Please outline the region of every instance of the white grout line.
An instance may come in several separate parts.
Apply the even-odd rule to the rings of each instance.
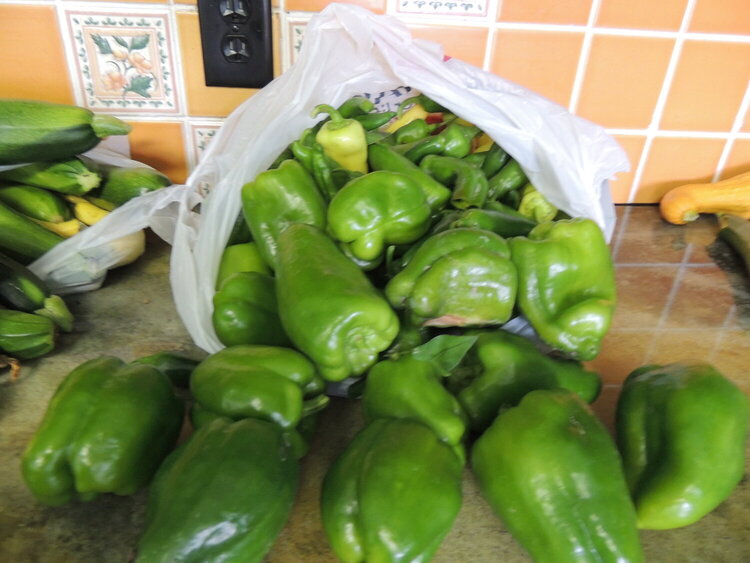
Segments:
[[[655,327],[657,329],[663,329],[670,314],[681,284],[688,266],[692,267],[693,265],[688,263],[690,248],[686,248],[681,262],[677,264],[678,268],[674,279],[658,321]],[[649,363],[656,349],[657,339],[652,339],[647,348],[645,355],[645,362]],[[689,3],[694,0],[689,0]]]
[[[687,130],[683,131],[677,130],[659,130],[655,133],[657,137],[676,138],[695,138],[718,139],[728,139],[731,137],[735,137],[739,139],[750,139],[750,132],[745,132],[739,131],[735,132],[731,131],[724,132],[714,131],[695,131]],[[632,129],[610,128],[605,128],[606,132],[611,135],[628,136],[645,136],[649,134],[649,129]]]
[[[750,107],[750,80],[747,87],[730,131],[729,136],[725,144],[714,174],[712,181],[718,181],[725,167],[736,139],[740,137],[739,132],[744,123]]]
[[[634,175],[627,203],[633,203],[640,184],[644,169],[649,156],[651,147],[659,126],[680,58],[686,34],[697,0],[688,0],[680,27],[680,32],[676,38],[660,93],[655,106],[651,122],[647,129],[647,135],[641,157]]]
[[[569,113],[576,113],[585,77],[590,56],[591,47],[593,40],[593,29],[599,14],[601,4],[601,0],[593,0],[589,14],[580,54],[579,57],[574,81],[569,102],[568,109]]]
[[[626,230],[628,225],[632,207],[626,207],[618,225],[616,230],[617,234],[616,238],[613,243],[611,253],[615,266],[618,267],[617,258],[624,236]]]

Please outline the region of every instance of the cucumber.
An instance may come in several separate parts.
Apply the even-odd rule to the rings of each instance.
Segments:
[[[62,298],[52,294],[44,282],[26,267],[0,252],[0,302],[4,303],[13,309],[36,314],[49,318],[60,328],[66,332],[71,332],[73,323],[73,317]]]
[[[56,333],[55,324],[48,318],[30,313],[8,309],[0,309],[0,350],[19,359],[30,359],[44,355],[54,349]]]
[[[0,180],[15,182],[38,187],[69,195],[83,195],[97,187],[101,181],[101,176],[97,173],[92,171],[78,158],[66,159],[48,162],[38,162],[0,172]]]
[[[157,171],[147,167],[126,168],[122,167],[110,170],[104,183],[97,196],[118,206],[119,206],[136,197],[171,185],[171,179]]]
[[[125,135],[132,129],[129,125],[113,116],[95,114],[88,109],[77,106],[19,99],[0,99],[0,164],[4,165],[65,159],[87,151],[96,146],[102,138],[113,135]]]
[[[42,188],[26,185],[10,185],[4,186],[0,185],[0,201],[22,214],[35,219],[51,223],[58,223],[72,219],[71,209],[65,201],[56,194]]]
[[[0,203],[0,251],[10,256],[25,265],[34,261],[64,239],[60,236],[35,223],[31,220],[15,211],[5,204]]]

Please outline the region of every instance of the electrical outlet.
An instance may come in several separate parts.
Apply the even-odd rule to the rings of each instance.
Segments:
[[[270,0],[198,0],[198,8],[205,75],[206,86],[261,88],[273,80],[273,63]]]

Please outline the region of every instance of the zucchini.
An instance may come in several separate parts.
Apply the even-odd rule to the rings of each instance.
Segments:
[[[46,229],[0,202],[0,251],[10,256],[25,265],[32,262],[44,254],[64,239],[60,236]]]
[[[28,185],[9,185],[0,187],[0,201],[22,214],[37,220],[53,223],[58,223],[72,219],[71,210],[67,203],[57,194],[41,188]]]
[[[66,332],[71,332],[73,323],[73,317],[62,298],[51,293],[45,283],[26,267],[0,252],[0,302],[4,303],[13,309],[36,314],[49,318],[60,328]]]
[[[107,201],[119,206],[136,197],[144,194],[170,185],[171,181],[168,177],[153,169],[146,167],[126,168],[122,167],[110,170],[98,196]]]
[[[718,236],[722,240],[728,244],[739,256],[743,261],[746,271],[750,276],[750,221],[742,217],[731,214],[719,214],[718,219],[720,228]]]
[[[55,345],[56,330],[53,322],[48,318],[30,313],[8,309],[0,309],[0,350],[18,359],[29,359],[39,357],[53,350]]]
[[[38,162],[0,172],[0,180],[20,183],[46,189],[65,194],[80,196],[99,186],[101,182],[101,177],[98,173],[90,171],[80,158],[70,158],[68,159],[46,162]]]
[[[69,158],[94,148],[103,137],[127,134],[132,127],[114,116],[95,114],[88,109],[77,106],[19,99],[0,99],[0,164],[4,165],[55,160]]]

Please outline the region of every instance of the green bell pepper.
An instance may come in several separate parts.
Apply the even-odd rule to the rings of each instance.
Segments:
[[[279,240],[279,260],[277,272],[277,295],[281,320],[287,334],[296,347],[314,361],[323,378],[330,381],[339,381],[351,376],[360,375],[375,363],[379,353],[386,349],[398,334],[399,324],[397,315],[360,269],[339,250],[334,242],[320,229],[304,224],[293,224],[283,231]]]
[[[228,563],[260,563],[273,545],[289,517],[298,485],[299,475],[298,462],[287,434],[275,424],[263,420],[245,419],[234,422],[224,419],[217,419],[199,429],[166,459],[155,478],[149,494],[146,515],[145,529],[138,542],[136,563],[196,562],[217,561]]]
[[[530,340],[503,330],[479,333],[477,341],[465,358],[461,367],[448,377],[447,386],[454,393],[468,416],[474,432],[481,433],[489,426],[501,410],[518,404],[525,394],[535,389],[565,388],[576,393],[585,401],[590,403],[595,400],[601,390],[601,380],[598,374],[588,370],[576,361],[551,358],[540,352]]]
[[[406,308],[418,317],[425,319],[425,326],[473,326],[505,323],[513,312],[517,288],[517,270],[511,261],[508,243],[501,237],[491,232],[472,229],[450,229],[430,237],[418,247],[404,269],[395,275],[386,285],[385,292],[390,303],[396,308]]]
[[[237,272],[225,280],[213,297],[212,324],[219,340],[226,346],[242,344],[255,344],[284,346],[290,344],[279,319],[275,285],[275,281],[271,276],[256,272]]]
[[[353,116],[353,119],[357,121],[361,124],[365,131],[373,130],[385,125],[395,117],[396,117],[398,113],[391,111],[375,113],[369,113]]]
[[[482,131],[473,125],[468,125],[452,122],[440,132],[417,142],[412,146],[404,145],[404,156],[413,162],[418,163],[426,156],[431,154],[461,158],[466,156],[472,151],[472,140]]]
[[[518,207],[518,213],[539,223],[541,223],[554,220],[558,213],[558,209],[548,201],[549,200],[530,183],[525,185],[521,191],[521,198]]]
[[[452,188],[451,202],[454,207],[460,209],[471,207],[482,207],[487,199],[488,187],[487,180],[480,168],[460,158],[446,156],[428,155],[420,161],[420,168],[446,186]]]
[[[745,468],[745,448],[748,435],[748,398],[739,388],[710,364],[678,364],[643,366],[632,372],[625,381],[616,407],[616,425],[618,442],[628,483],[635,502],[639,527],[646,529],[670,529],[692,524],[713,510],[727,498],[742,478]]]
[[[533,390],[525,395],[519,405],[502,412],[474,444],[471,454],[472,467],[482,493],[514,538],[525,548],[536,563],[574,563],[612,561],[635,563],[643,561],[634,508],[627,489],[618,452],[608,431],[586,404],[570,390]]]
[[[297,161],[289,160],[282,163],[278,168],[262,172],[253,180],[242,187],[242,200],[243,212],[255,242],[261,255],[268,265],[275,269],[277,258],[277,247],[279,234],[291,223],[305,223],[324,228],[326,223],[326,204],[313,179]]]
[[[522,215],[512,208],[496,203],[492,209],[484,209],[472,208],[463,210],[454,216],[449,228],[473,228],[491,231],[503,237],[527,236],[537,224],[537,222]]]
[[[336,195],[329,204],[327,215],[328,229],[336,239],[348,244],[354,257],[366,261],[375,260],[383,254],[386,245],[412,243],[424,235],[430,225],[431,210],[420,186],[406,175],[397,172],[375,171],[359,177],[346,184]]]
[[[493,142],[490,147],[485,153],[485,158],[482,164],[482,171],[488,179],[494,176],[508,163],[510,156],[501,146],[494,142]]]
[[[22,455],[22,473],[25,483],[36,498],[45,504],[56,506],[75,500],[91,500],[100,493],[131,494],[148,484],[159,465],[175,444],[183,421],[184,406],[174,393],[168,378],[156,368],[148,365],[127,365],[118,358],[106,356],[84,362],[69,373],[58,388],[49,404],[40,426]]]
[[[419,168],[419,166],[400,154],[394,151],[389,146],[378,144],[371,144],[368,149],[369,164],[372,170],[383,170],[405,174],[419,184],[432,210],[436,211],[444,207],[450,198],[452,191],[446,187]]]
[[[429,561],[449,531],[460,508],[462,464],[452,451],[427,427],[414,421],[380,418],[369,423],[353,440],[330,468],[324,480],[321,498],[321,516],[325,533],[335,553],[344,563],[414,561]]]
[[[602,340],[610,327],[616,300],[616,291],[613,264],[609,249],[599,226],[590,219],[576,218],[539,224],[525,237],[517,237],[510,240],[512,260],[518,269],[518,303],[520,311],[529,321],[542,340],[577,360],[592,360],[599,352]]]
[[[528,183],[528,178],[517,161],[511,159],[495,174],[488,178],[488,198],[492,200],[500,199],[505,196],[510,192],[517,190]]]
[[[257,244],[253,242],[247,242],[227,246],[222,253],[218,269],[216,281],[216,288],[220,287],[224,281],[232,275],[239,272],[258,272],[264,274],[271,275],[271,271],[261,255]]]
[[[385,360],[374,365],[368,372],[362,402],[365,420],[369,422],[379,418],[393,418],[411,420],[421,423],[428,427],[445,443],[451,447],[462,462],[465,460],[465,451],[463,443],[467,427],[467,418],[456,398],[450,394],[442,384],[441,375],[432,364],[409,356],[405,356],[395,360]]]
[[[327,403],[327,397],[323,395],[324,383],[309,360],[295,349],[272,346],[247,345],[238,345],[228,347],[206,358],[194,370],[191,377],[190,388],[195,402],[208,412],[233,419],[254,418],[272,421],[284,429],[294,428],[303,416],[321,408]]]
[[[337,109],[325,104],[321,104],[315,107],[312,113],[313,118],[321,113],[327,113],[330,117],[322,126],[316,134],[315,139],[323,148],[326,155],[335,161],[344,169],[360,172],[364,174],[368,172],[367,161],[367,145],[365,133],[365,129],[361,123],[355,119],[343,117]]]

